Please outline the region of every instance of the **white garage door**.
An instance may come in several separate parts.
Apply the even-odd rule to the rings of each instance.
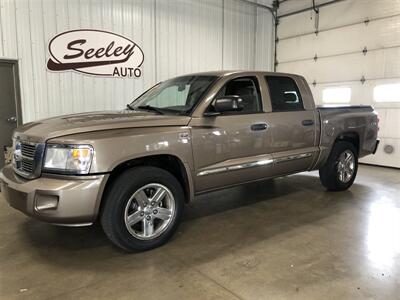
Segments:
[[[379,114],[380,122],[379,136],[381,144],[376,155],[364,158],[361,162],[394,167],[400,167],[400,0],[347,0],[320,7],[318,14],[312,10],[288,16],[284,16],[292,11],[312,6],[312,0],[287,0],[282,2],[279,12],[281,16],[277,34],[278,39],[277,48],[277,71],[302,74],[308,81],[315,97],[317,104],[334,104],[341,103],[354,105],[361,104],[373,105]],[[315,1],[317,5],[328,1]]]

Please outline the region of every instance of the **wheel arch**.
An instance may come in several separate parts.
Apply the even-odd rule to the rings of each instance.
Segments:
[[[335,144],[340,141],[343,141],[351,143],[356,148],[357,156],[361,155],[360,154],[362,140],[361,142],[360,138],[360,134],[354,131],[342,131],[344,132],[340,132],[337,136],[332,136],[332,139],[328,141],[325,141],[320,150],[321,152],[319,157],[317,161],[313,167],[313,169],[319,169],[324,166],[328,159],[331,154]]]
[[[151,166],[160,168],[165,170],[169,172],[178,179],[184,191],[185,195],[185,202],[187,203],[193,200],[194,196],[194,188],[189,166],[182,161],[181,159],[174,155],[168,154],[159,154],[155,155],[151,155],[132,159],[122,162],[113,168],[109,175],[104,187],[102,195],[99,200],[100,200],[97,206],[97,216],[101,212],[102,204],[105,197],[109,189],[118,176],[128,169],[140,166]]]
[[[360,138],[359,133],[352,131],[348,131],[346,132],[340,133],[335,140],[333,144],[333,146],[336,142],[341,141],[349,142],[349,143],[353,144],[356,149],[357,153],[355,154],[359,155],[360,151]],[[333,148],[334,147],[332,147],[331,152]]]

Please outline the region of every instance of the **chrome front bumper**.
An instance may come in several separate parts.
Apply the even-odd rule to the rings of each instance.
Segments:
[[[89,225],[94,222],[97,216],[100,204],[102,194],[108,175],[84,176],[66,176],[62,177],[52,176],[46,177],[44,174],[42,177],[32,180],[26,180],[16,174],[9,164],[0,172],[1,191],[10,206],[34,218],[47,222],[62,225],[76,226],[83,225]]]

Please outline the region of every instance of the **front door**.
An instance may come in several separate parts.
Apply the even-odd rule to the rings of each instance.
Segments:
[[[0,60],[0,92],[1,90],[0,102],[0,169],[9,161],[11,156],[12,136],[13,131],[16,127],[18,122],[18,113],[19,108],[18,103],[18,74],[16,62],[10,61],[4,61]]]
[[[242,111],[225,113],[215,116],[193,118],[190,124],[192,132],[192,139],[195,168],[195,183],[197,191],[204,191],[254,180],[260,178],[262,173],[267,173],[272,167],[273,162],[272,157],[266,150],[267,135],[269,134],[266,118],[267,114],[263,111],[258,78],[252,76],[233,78],[220,89],[215,98],[227,96],[237,96],[242,99],[243,107]]]

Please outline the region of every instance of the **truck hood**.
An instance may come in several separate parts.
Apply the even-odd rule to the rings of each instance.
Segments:
[[[79,133],[107,130],[129,128],[172,126],[187,126],[191,118],[187,116],[161,115],[151,112],[124,110],[119,111],[108,111],[94,112],[66,115],[50,118],[28,123],[16,129],[14,136],[23,140],[34,142],[44,142],[49,139],[57,137]]]

